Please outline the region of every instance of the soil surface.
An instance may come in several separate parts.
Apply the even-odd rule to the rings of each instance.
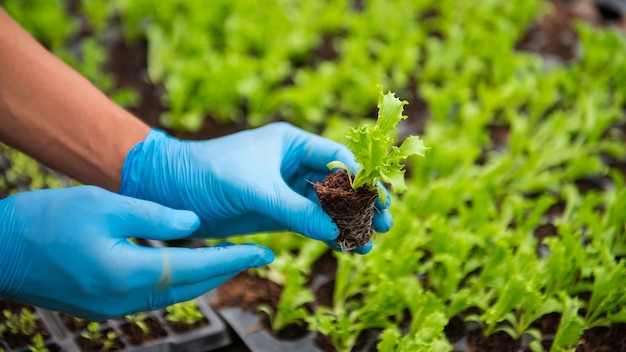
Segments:
[[[14,334],[9,331],[6,331],[2,334],[0,334],[0,340],[6,343],[11,348],[17,349],[27,347],[31,342],[31,337],[20,333]],[[15,314],[20,314],[24,307],[34,314],[37,314],[33,307],[12,301],[4,301],[0,300],[0,324],[4,324],[6,320],[3,312],[7,310]],[[33,334],[41,334],[44,340],[50,336],[50,332],[46,328],[42,320],[38,317],[33,328]]]
[[[143,321],[146,325],[148,331],[144,331],[136,324],[128,322],[122,325],[121,329],[124,335],[132,345],[141,345],[151,341],[166,337],[167,333],[160,324],[156,318],[152,317],[149,317]]]
[[[256,312],[259,306],[266,305],[275,308],[277,305],[282,291],[282,287],[271,281],[267,280],[251,275],[246,272],[242,272],[232,279],[218,287],[218,294],[211,303],[213,307],[237,307]],[[278,331],[272,331],[269,317],[265,314],[261,314],[260,326],[257,328],[264,329],[273,334],[276,338],[286,340],[294,340],[303,337],[308,331],[305,326],[293,324],[286,327]]]
[[[276,306],[278,302],[282,289],[279,285],[271,281],[263,279],[251,275],[246,272],[242,272],[232,279],[218,287],[218,296],[211,302],[214,307],[222,307],[237,306],[243,309],[254,311],[260,305]]]
[[[597,351],[626,352],[626,324],[614,324],[610,327],[600,327],[589,330],[584,333],[576,350],[576,352],[593,352]]]
[[[192,324],[188,324],[183,322],[174,322],[168,321],[165,317],[168,313],[164,313],[164,320],[165,318],[167,324],[172,328],[172,330],[178,333],[182,333],[200,328],[200,327],[205,326],[209,324],[209,321],[205,318],[199,320]]]
[[[161,113],[167,110],[167,106],[163,102],[164,88],[160,85],[156,85],[150,82],[147,73],[147,42],[141,41],[131,44],[118,40],[112,44],[110,58],[103,68],[113,74],[118,86],[131,88],[137,92],[140,98],[138,105],[128,108],[129,111],[152,127],[164,130],[170,134],[182,139],[199,140],[219,137],[241,131],[247,128],[246,123],[218,123],[209,116],[205,118],[199,131],[191,132],[176,131],[163,125],[160,119]]]
[[[340,170],[329,175],[320,183],[314,184],[314,188],[320,201],[322,207],[331,217],[338,227],[340,232],[336,240],[337,243],[343,251],[351,251],[364,245],[372,238],[372,220],[374,215],[375,203],[375,199],[378,195],[376,190],[369,190],[365,185],[354,191],[351,185],[346,170]]]
[[[73,316],[66,314],[61,314],[61,320],[66,328],[70,331],[75,332],[77,332],[86,328],[89,323],[89,321],[82,319],[73,317]]]
[[[468,351],[482,352],[483,351],[491,351],[514,352],[519,351],[521,344],[520,342],[513,339],[507,334],[503,332],[497,332],[487,337],[483,335],[482,331],[478,330],[469,331],[468,338],[468,345],[471,346]]]
[[[105,349],[105,343],[103,339],[93,340],[87,339],[79,335],[75,340],[81,351],[89,352],[92,351],[114,351],[122,349],[124,346],[120,339],[116,337],[115,339],[110,341],[111,345]],[[103,336],[106,337],[108,332],[113,331],[110,329],[102,331]]]

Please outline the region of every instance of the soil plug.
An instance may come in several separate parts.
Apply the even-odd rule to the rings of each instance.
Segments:
[[[363,186],[356,190],[352,188],[347,172],[343,169],[329,175],[322,183],[315,184],[314,187],[323,208],[331,217],[338,226],[340,233],[336,241],[339,247],[344,251],[349,251],[365,245],[372,236],[372,221],[375,209],[374,205],[375,199],[378,194],[377,190],[370,190],[367,186]]]

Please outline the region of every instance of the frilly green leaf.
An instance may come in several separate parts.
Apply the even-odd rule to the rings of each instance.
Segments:
[[[408,105],[408,102],[399,100],[395,95],[395,93],[389,92],[387,94],[383,94],[382,86],[378,86],[380,91],[378,105],[378,117],[376,125],[382,132],[386,134],[394,130],[397,124],[402,120],[408,117],[402,115],[404,105]]]
[[[350,129],[346,135],[348,148],[353,152],[356,161],[360,166],[351,182],[354,189],[364,186],[374,190],[378,181],[383,181],[389,184],[393,193],[401,193],[407,190],[404,180],[404,166],[400,161],[412,155],[424,156],[428,149],[418,136],[410,136],[404,140],[400,147],[396,146],[395,136],[397,123],[408,117],[402,115],[404,105],[409,103],[397,98],[393,92],[383,93],[382,86],[378,86],[380,93],[378,103],[378,118],[375,125],[365,125]],[[332,168],[341,168],[350,172],[348,168],[342,163],[335,161],[328,165]]]

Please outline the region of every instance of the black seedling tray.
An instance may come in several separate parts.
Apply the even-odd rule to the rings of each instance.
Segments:
[[[228,308],[218,308],[218,312],[231,327],[235,333],[239,336],[244,344],[253,352],[263,352],[267,351],[278,352],[298,351],[299,352],[321,352],[323,351],[314,344],[315,332],[311,332],[299,339],[295,340],[284,340],[278,339],[261,326],[261,316],[257,313],[233,307]]]
[[[295,351],[302,352],[324,352],[315,342],[317,332],[312,331],[297,339],[289,340],[279,338],[272,334],[264,325],[262,321],[264,313],[252,311],[236,307],[214,307],[216,311],[233,330],[250,351],[255,352],[268,352],[266,351],[279,352]],[[368,340],[364,345],[355,348],[355,351],[362,352],[371,351],[377,341],[377,336],[369,336]],[[219,291],[213,290],[202,297],[209,303],[216,299]],[[321,277],[316,280],[315,285],[323,283],[329,278]]]
[[[197,299],[196,304],[207,320],[207,324],[184,332],[175,332],[164,318],[166,311],[162,309],[145,313],[150,317],[155,318],[166,332],[167,335],[138,346],[133,346],[123,332],[121,326],[127,323],[125,319],[112,319],[100,323],[100,328],[104,330],[113,329],[124,347],[115,351],[132,352],[167,352],[171,351],[182,352],[201,352],[210,351],[231,344],[231,338],[224,323],[210,306],[203,299]],[[34,308],[37,314],[50,334],[45,341],[46,346],[52,351],[66,351],[70,352],[81,351],[76,341],[84,329],[77,331],[72,331],[63,322],[61,313],[39,308]],[[5,342],[0,340],[0,346],[8,352],[29,352],[28,347],[9,349]]]

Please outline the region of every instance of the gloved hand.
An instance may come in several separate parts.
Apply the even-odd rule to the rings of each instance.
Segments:
[[[257,129],[245,131],[206,141],[181,141],[157,130],[151,130],[144,142],[137,145],[128,153],[123,170],[121,194],[157,202],[173,208],[190,210],[200,216],[201,225],[193,237],[223,237],[231,235],[270,231],[289,230],[297,232],[314,239],[327,241],[333,248],[338,249],[333,240],[337,237],[339,232],[329,215],[322,210],[311,183],[321,181],[329,172],[327,162],[339,160],[356,170],[357,166],[351,153],[345,146],[294,127],[286,123],[274,123]],[[391,226],[391,216],[386,207],[377,202],[379,206],[373,222],[375,231],[386,232]],[[371,249],[371,242],[355,252],[366,253]]]
[[[266,265],[273,260],[273,253],[262,246],[242,245],[195,249],[181,248],[158,248],[142,247],[129,241],[128,237],[168,240],[185,237],[198,228],[199,221],[196,215],[188,211],[170,209],[151,202],[125,197],[92,186],[26,192],[0,200],[0,297],[61,311],[93,321],[98,321],[131,313],[165,307],[174,303],[192,299],[219,285],[247,268]]]

